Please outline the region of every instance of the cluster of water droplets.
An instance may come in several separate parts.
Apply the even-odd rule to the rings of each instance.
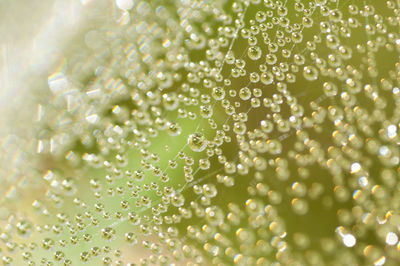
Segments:
[[[286,1],[265,0],[221,1],[184,0],[175,2],[120,0],[105,17],[96,8],[92,19],[103,23],[87,31],[81,44],[67,53],[38,95],[34,141],[8,141],[3,145],[14,145],[16,150],[24,150],[24,167],[16,170],[11,166],[1,179],[4,195],[0,203],[0,257],[4,265],[80,265],[84,264],[127,265],[357,265],[361,264],[394,265],[399,263],[400,198],[399,179],[400,73],[400,2],[395,0],[350,2],[342,0]]]

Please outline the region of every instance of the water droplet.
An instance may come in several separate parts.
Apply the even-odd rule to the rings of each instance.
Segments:
[[[317,79],[318,77],[318,71],[315,67],[311,66],[306,66],[305,68],[304,66],[303,74],[306,80],[313,81]]]
[[[102,237],[107,240],[111,240],[115,235],[115,230],[113,228],[109,227],[106,227],[102,229],[101,232]]]
[[[203,133],[202,133],[197,132],[190,135],[189,134],[188,140],[188,144],[191,149],[196,152],[200,152],[204,150],[207,146],[208,142],[205,137]]]
[[[248,48],[248,57],[252,60],[257,60],[261,58],[262,52],[261,48],[257,46],[252,46]]]

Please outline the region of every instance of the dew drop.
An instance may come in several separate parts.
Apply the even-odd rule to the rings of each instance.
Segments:
[[[257,46],[251,46],[250,48],[249,46],[248,53],[248,57],[252,60],[257,60],[261,58],[262,52],[261,48]]]
[[[187,142],[191,150],[192,150],[196,152],[200,152],[204,150],[207,146],[208,142],[205,137],[203,133],[196,132],[188,136],[188,142]]]
[[[304,66],[303,74],[305,78],[306,79],[310,81],[313,81],[317,79],[318,77],[318,71],[315,67],[311,66],[306,66],[305,68]]]
[[[109,240],[110,240],[114,237],[115,233],[115,230],[113,228],[109,227],[106,227],[101,230],[101,235],[104,239]]]

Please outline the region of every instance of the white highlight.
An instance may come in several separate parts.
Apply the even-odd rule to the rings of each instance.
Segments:
[[[355,164],[354,162],[351,166],[351,173],[356,173],[360,171],[361,170],[361,166],[357,161]]]
[[[123,10],[128,10],[132,9],[134,4],[133,0],[116,0],[116,3],[117,7]]]
[[[351,234],[347,234],[343,235],[343,242],[346,247],[353,247],[356,243],[356,238]]]
[[[388,234],[387,232],[386,241],[387,244],[392,246],[397,244],[398,240],[398,236],[393,232],[389,232]]]

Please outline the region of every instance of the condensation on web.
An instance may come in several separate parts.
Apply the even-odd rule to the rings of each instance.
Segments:
[[[331,262],[355,264],[369,262],[379,265],[399,259],[396,253],[399,192],[396,188],[399,160],[398,141],[398,81],[399,65],[398,2],[351,4],[347,1],[254,1],[232,2],[183,1],[164,4],[118,0],[106,16],[98,10],[92,15],[97,27],[89,27],[83,39],[84,45],[71,50],[47,79],[48,93],[38,99],[37,138],[34,153],[38,161],[30,178],[18,179],[22,185],[38,192],[25,195],[37,212],[16,215],[5,226],[9,232],[3,238],[10,252],[17,248],[17,243],[10,238],[15,229],[22,243],[32,242],[23,236],[36,237],[44,258],[32,258],[31,250],[24,254],[28,261],[96,262],[99,258],[105,263],[137,262],[140,258],[130,258],[126,248],[132,248],[143,257],[140,263],[188,262],[221,265],[227,264],[260,265],[295,262],[319,265]],[[16,181],[10,180],[10,195],[18,195]],[[7,262],[14,257],[6,254],[3,259]]]

